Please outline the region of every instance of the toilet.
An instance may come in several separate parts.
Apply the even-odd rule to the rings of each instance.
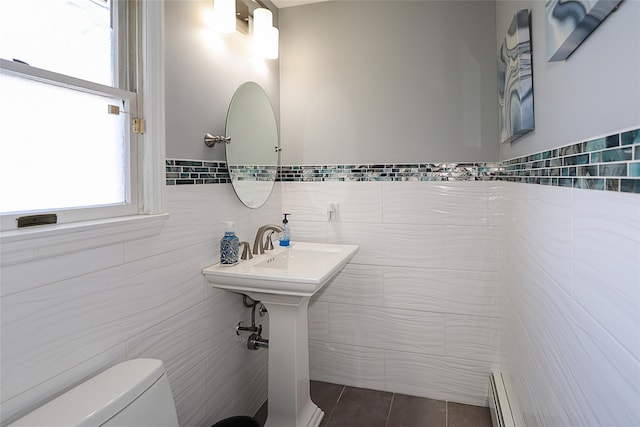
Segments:
[[[73,427],[96,426],[114,427],[135,426],[179,427],[171,389],[162,362],[155,359],[134,359],[119,364],[110,368],[42,406],[14,422],[8,427],[61,426]]]
[[[43,427],[47,426],[82,427],[96,426],[113,427],[179,427],[173,396],[162,361],[154,359],[134,359],[119,364],[108,369],[40,407],[9,425],[8,427]],[[216,424],[222,426],[258,426],[251,417],[233,417]]]

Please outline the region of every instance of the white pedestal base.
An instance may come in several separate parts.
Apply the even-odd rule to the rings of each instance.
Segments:
[[[308,343],[308,330],[307,313],[309,297],[286,296],[263,294],[253,294],[251,297],[262,302],[267,308],[269,315],[268,416],[265,427],[318,427],[325,413],[312,402],[310,397]]]

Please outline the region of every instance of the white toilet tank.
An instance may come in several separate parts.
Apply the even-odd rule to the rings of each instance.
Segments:
[[[134,359],[114,366],[101,373],[19,419],[8,427],[39,427],[54,426],[77,427],[85,426],[126,427],[179,427],[171,389],[162,362],[155,359]]]

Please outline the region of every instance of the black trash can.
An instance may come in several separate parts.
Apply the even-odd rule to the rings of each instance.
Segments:
[[[258,423],[254,418],[247,416],[236,416],[227,418],[216,423],[211,427],[261,427]]]

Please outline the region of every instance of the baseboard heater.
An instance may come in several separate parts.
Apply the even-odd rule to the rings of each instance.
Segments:
[[[502,374],[499,372],[493,372],[490,377],[489,396],[489,404],[493,427],[516,427],[503,380]]]

